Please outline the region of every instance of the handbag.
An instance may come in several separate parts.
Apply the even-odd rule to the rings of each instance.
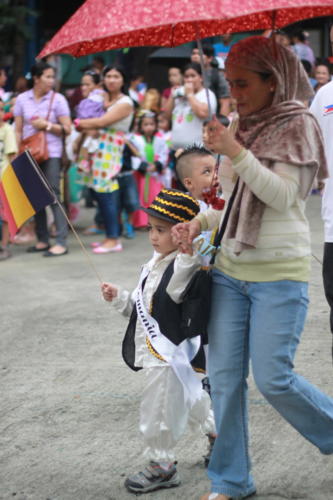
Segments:
[[[212,275],[212,267],[215,261],[216,254],[225,232],[231,210],[236,194],[239,182],[238,178],[228,203],[220,230],[216,232],[213,245],[215,248],[208,267],[203,267],[194,273],[183,293],[182,298],[182,304],[181,325],[185,333],[186,337],[190,338],[199,335],[203,335],[203,343],[207,343],[207,328],[210,315]]]
[[[38,164],[39,164],[45,161],[49,158],[47,143],[46,134],[44,130],[39,130],[39,131],[27,137],[21,141],[19,149],[19,153],[29,150],[30,153]],[[46,118],[47,122],[51,111],[52,104],[55,96],[55,92],[53,92],[50,102],[48,112]]]

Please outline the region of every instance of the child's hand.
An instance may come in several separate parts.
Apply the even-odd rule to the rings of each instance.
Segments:
[[[105,283],[105,282],[101,284],[101,289],[104,300],[112,302],[117,296],[118,295],[118,291],[117,287],[116,287],[110,283]]]
[[[108,93],[104,92],[103,101],[103,105],[104,109],[108,109],[109,106],[110,108],[111,103],[111,99],[110,101]]]
[[[147,172],[154,173],[152,172],[156,172],[156,168],[154,164],[149,164],[147,168]]]
[[[99,138],[100,134],[99,129],[91,129],[90,134],[91,134],[91,138],[92,137],[95,139]]]
[[[189,256],[193,256],[193,246],[189,244],[185,243],[183,244],[181,244],[179,248],[181,253],[191,255]]]

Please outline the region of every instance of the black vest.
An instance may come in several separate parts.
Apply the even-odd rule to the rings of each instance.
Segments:
[[[150,315],[156,320],[163,335],[176,345],[178,345],[188,337],[186,328],[182,327],[182,304],[177,304],[167,294],[166,289],[174,271],[174,260],[168,266],[164,273],[158,286],[153,296],[152,301]],[[142,368],[135,365],[135,335],[137,316],[136,305],[134,305],[126,332],[122,344],[122,355],[124,360],[129,367],[136,371]],[[193,367],[199,371],[205,371],[205,357],[202,345],[191,363]]]

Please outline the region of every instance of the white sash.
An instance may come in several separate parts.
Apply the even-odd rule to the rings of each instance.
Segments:
[[[153,347],[165,360],[173,369],[176,375],[182,384],[184,391],[184,398],[192,407],[196,400],[201,398],[202,394],[202,387],[201,382],[196,375],[190,363],[200,349],[200,335],[190,339],[186,339],[177,346],[166,337],[162,333],[157,322],[148,312],[145,306],[143,298],[143,283],[150,271],[145,267],[142,271],[137,289],[136,306],[137,313],[141,323]]]

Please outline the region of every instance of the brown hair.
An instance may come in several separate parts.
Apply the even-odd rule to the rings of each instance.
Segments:
[[[147,110],[153,111],[155,113],[159,113],[160,109],[161,101],[161,95],[159,91],[155,88],[151,88],[146,91],[144,98],[140,106],[142,109]]]

